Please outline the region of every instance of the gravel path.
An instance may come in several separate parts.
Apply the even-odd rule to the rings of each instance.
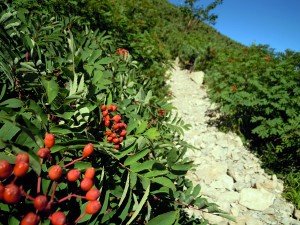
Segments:
[[[292,204],[285,201],[281,196],[283,189],[283,182],[276,177],[276,175],[271,176],[266,174],[260,166],[259,160],[243,146],[241,139],[236,135],[232,133],[221,133],[217,128],[208,125],[209,118],[205,113],[214,107],[207,97],[205,88],[202,84],[204,74],[201,72],[196,72],[190,73],[185,70],[180,70],[179,66],[174,66],[169,83],[174,97],[172,101],[178,112],[185,122],[191,125],[191,129],[185,133],[184,139],[189,143],[203,150],[198,151],[189,150],[187,156],[194,160],[196,165],[195,170],[189,172],[188,177],[196,184],[201,184],[201,194],[209,200],[218,204],[220,208],[228,212],[236,218],[236,222],[232,222],[217,216],[205,214],[195,211],[196,216],[207,218],[212,224],[229,225],[276,225],[280,224],[289,225],[300,225],[299,216],[299,210],[295,210]]]

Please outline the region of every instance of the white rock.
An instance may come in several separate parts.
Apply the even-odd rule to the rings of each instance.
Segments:
[[[227,175],[228,174],[224,174],[221,176],[216,180],[212,182],[211,183],[210,185],[215,188],[218,189],[224,189],[224,188],[228,190],[233,190],[234,183],[233,178]]]
[[[234,190],[239,191],[243,190],[242,189],[251,187],[250,184],[244,183],[246,182],[238,181],[235,183],[234,182],[234,187],[233,185]]]
[[[190,72],[189,76],[196,84],[201,85],[203,84],[204,72],[202,71],[199,71],[191,73]]]
[[[218,197],[218,201],[220,201],[232,203],[239,201],[240,197],[240,193],[233,191],[227,191],[225,192],[220,194],[219,199]]]
[[[300,220],[300,210],[295,209],[294,212],[294,217],[298,220]]]
[[[243,189],[242,189],[239,203],[244,206],[250,209],[261,211],[265,210],[273,204],[275,197],[275,195],[263,189],[259,190],[251,188],[245,188]]]
[[[223,163],[213,163],[210,165],[200,165],[197,169],[196,173],[195,174],[197,175],[199,180],[203,180],[206,183],[210,183],[215,180],[216,180],[223,176],[222,175],[226,174],[227,168],[227,164]]]
[[[215,158],[213,159],[220,160],[222,159],[222,160],[226,159],[227,155],[227,152],[228,150],[220,146],[215,146],[213,150],[211,151],[211,155]]]

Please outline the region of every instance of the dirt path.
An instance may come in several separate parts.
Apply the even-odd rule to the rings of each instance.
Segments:
[[[201,194],[211,201],[216,203],[224,210],[228,212],[236,218],[236,222],[231,222],[220,217],[209,215],[200,214],[199,212],[194,212],[197,216],[207,218],[211,223],[223,225],[229,224],[234,225],[276,225],[280,224],[289,225],[300,225],[300,221],[293,218],[295,214],[300,212],[294,209],[293,205],[285,201],[281,196],[283,189],[283,182],[277,179],[276,175],[271,176],[267,175],[261,167],[258,159],[244,147],[240,138],[236,135],[232,133],[223,133],[212,127],[207,124],[209,117],[205,114],[208,110],[214,108],[207,96],[205,88],[202,84],[204,74],[201,72],[195,72],[191,73],[176,66],[171,70],[172,75],[169,82],[174,98],[172,101],[178,112],[185,122],[191,125],[191,129],[185,133],[184,139],[191,144],[202,149],[201,151],[189,151],[187,156],[193,159],[196,165],[195,171],[190,171],[188,178],[192,180],[195,184],[199,183],[201,186]]]

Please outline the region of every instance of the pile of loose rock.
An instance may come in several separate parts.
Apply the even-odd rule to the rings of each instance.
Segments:
[[[220,217],[198,211],[189,211],[199,217],[203,217],[209,220],[211,224],[229,225],[276,225],[280,224],[289,225],[300,225],[299,216],[299,210],[296,210],[292,204],[284,200],[281,196],[283,189],[283,182],[274,175],[271,176],[266,174],[260,165],[259,159],[247,150],[238,136],[232,133],[222,133],[215,127],[207,125],[210,117],[206,115],[207,111],[212,109],[213,105],[208,98],[203,84],[203,72],[196,72],[190,73],[185,70],[180,70],[179,66],[174,66],[169,84],[174,97],[172,103],[177,109],[178,113],[183,119],[187,123],[191,125],[191,129],[185,133],[184,139],[189,143],[202,150],[189,150],[187,156],[194,160],[195,165],[195,169],[189,172],[188,176],[195,184],[201,184],[201,194],[209,200],[218,204],[220,208],[228,212],[236,218],[236,223]]]

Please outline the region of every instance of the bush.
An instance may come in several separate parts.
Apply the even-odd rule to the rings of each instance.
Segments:
[[[199,195],[200,186],[193,187],[192,183],[185,179],[186,172],[192,168],[192,162],[183,156],[189,146],[180,136],[188,126],[171,113],[172,106],[167,103],[167,99],[156,96],[154,90],[161,90],[164,79],[160,78],[152,83],[153,77],[145,75],[150,67],[153,73],[162,74],[168,67],[159,68],[160,60],[155,50],[149,52],[145,60],[147,67],[134,60],[145,57],[145,51],[124,49],[124,44],[108,32],[90,29],[82,17],[52,17],[50,13],[41,15],[23,8],[15,10],[13,6],[2,4],[1,25],[1,46],[0,71],[2,90],[0,98],[0,139],[1,159],[15,167],[18,153],[29,155],[29,168],[23,176],[15,178],[17,174],[1,177],[1,191],[14,183],[16,191],[21,186],[21,201],[8,202],[5,198],[0,203],[1,211],[1,222],[8,224],[18,224],[26,214],[26,219],[40,220],[43,224],[56,223],[54,218],[59,218],[69,223],[78,222],[84,224],[157,224],[157,221],[165,221],[165,224],[206,224],[202,219],[188,218],[184,210],[188,206],[193,206],[197,210],[203,210],[230,218],[213,203],[209,203]],[[95,168],[94,180],[79,181],[76,174],[67,174],[73,169],[83,172]],[[102,195],[88,201],[81,197],[90,189],[92,184]],[[38,199],[42,206],[35,206],[34,201],[40,195],[44,195],[52,203],[43,205],[43,199]],[[32,214],[34,207],[40,210]],[[47,132],[53,134],[49,140]]]

